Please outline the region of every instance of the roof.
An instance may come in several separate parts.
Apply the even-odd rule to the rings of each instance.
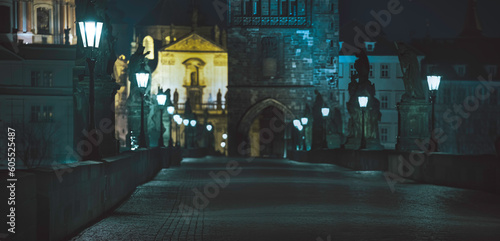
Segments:
[[[162,50],[171,51],[177,51],[198,52],[227,52],[224,48],[214,42],[210,40],[205,38],[198,34],[193,32],[183,37],[179,40],[166,46],[162,48]]]
[[[340,41],[343,42],[342,48],[338,55],[354,55],[351,53],[353,47],[358,48],[355,43],[355,41],[359,41],[368,42],[375,42],[375,46],[374,51],[366,51],[368,56],[398,56],[398,52],[396,49],[395,42],[388,40],[382,31],[378,36],[372,37],[366,34],[365,30],[365,26],[360,23],[356,21],[352,21],[340,28]],[[415,52],[420,56],[424,54],[420,52],[415,48]],[[364,44],[361,48],[365,48]],[[359,32],[363,32],[360,34]]]
[[[454,39],[425,39],[415,40],[411,43],[418,49],[425,53],[426,57],[423,61],[424,64],[432,64],[437,65],[438,70],[444,75],[451,76],[454,78],[461,79],[456,74],[452,66],[463,65],[467,66],[466,75],[461,78],[468,79],[472,78],[476,80],[479,75],[486,75],[484,68],[487,65],[493,65],[500,66],[500,38],[494,38],[481,37],[475,38],[463,38],[459,37]]]

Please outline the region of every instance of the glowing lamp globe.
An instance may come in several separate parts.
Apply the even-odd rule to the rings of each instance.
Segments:
[[[157,101],[160,106],[164,106],[166,102],[166,95],[164,94],[158,94],[157,97]]]
[[[167,113],[171,115],[174,114],[175,108],[174,106],[168,106],[167,109]]]
[[[304,126],[308,124],[308,118],[307,117],[303,117],[302,119],[301,117],[301,124]]]
[[[366,96],[359,96],[358,98],[359,106],[362,108],[366,108],[367,106],[368,101],[368,97]]]
[[[143,63],[142,62],[140,70],[136,73],[136,78],[138,87],[144,89],[146,88],[148,83],[150,73],[145,69],[145,64]]]
[[[330,109],[326,107],[325,107],[321,109],[322,115],[323,117],[327,117],[329,115],[330,111]]]
[[[295,119],[294,121],[293,119],[293,125],[298,128],[299,125],[301,125],[301,123],[299,119]]]
[[[78,25],[80,30],[80,34],[82,39],[82,43],[85,48],[97,48],[99,47],[103,26],[103,21],[97,16],[92,2],[87,7],[86,16],[78,21]]]
[[[439,88],[440,82],[441,80],[441,76],[427,76],[427,80],[428,86],[430,91],[437,91]]]

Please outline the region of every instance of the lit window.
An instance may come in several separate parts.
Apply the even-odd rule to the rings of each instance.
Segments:
[[[381,77],[384,78],[389,78],[389,65],[387,64],[381,64]]]
[[[369,52],[373,52],[375,48],[375,42],[365,42],[365,46],[367,51]]]
[[[388,140],[388,128],[381,128],[381,142],[386,143]]]
[[[31,106],[31,121],[34,122],[42,122],[53,121],[53,107],[51,106],[43,106],[37,105],[35,106]]]
[[[388,109],[388,96],[386,95],[382,95],[381,98],[381,108],[384,109]]]
[[[357,72],[355,68],[354,64],[350,64],[350,75],[351,77],[357,74]]]
[[[31,71],[31,86],[36,87],[52,87],[53,85],[53,72],[51,71]]]

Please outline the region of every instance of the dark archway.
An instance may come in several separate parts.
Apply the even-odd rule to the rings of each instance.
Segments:
[[[239,149],[245,149],[244,153],[239,153],[240,155],[260,157],[272,157],[279,158],[286,157],[287,141],[289,129],[288,126],[291,121],[292,112],[284,105],[280,102],[274,99],[266,99],[253,105],[244,115],[241,119],[238,125],[238,135],[240,138]]]

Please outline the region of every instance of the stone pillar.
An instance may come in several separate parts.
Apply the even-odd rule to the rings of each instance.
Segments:
[[[18,14],[17,19],[18,33],[23,33],[24,31],[23,21],[24,13],[23,8],[24,2],[23,2],[20,0],[17,2],[17,6]]]
[[[430,137],[429,124],[430,103],[424,100],[411,100],[409,101],[403,101],[397,104],[398,112],[398,132],[396,150],[408,151],[415,150],[425,151],[416,143],[428,143]]]
[[[25,4],[27,5],[26,14],[27,15],[26,20],[27,18],[26,27],[26,32],[30,32],[31,33],[33,28],[32,21],[33,14],[32,11],[33,6],[32,5],[32,0],[30,0]]]
[[[77,36],[76,31],[76,18],[75,5],[73,5],[71,6],[72,12],[71,11],[72,16],[72,20],[71,22],[72,28],[71,33],[72,31],[72,36],[76,37]],[[75,41],[76,43],[76,40]]]
[[[64,29],[66,29],[66,10],[65,3],[66,2],[62,1],[60,3],[59,9],[60,7],[60,18],[59,25],[60,23],[60,28],[59,35],[60,33],[63,37],[64,35]],[[63,41],[62,41],[63,43],[65,42]]]

